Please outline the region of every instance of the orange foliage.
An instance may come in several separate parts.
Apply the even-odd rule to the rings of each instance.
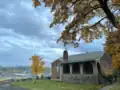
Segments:
[[[115,70],[119,70],[120,68],[120,34],[119,36],[120,30],[118,30],[114,32],[110,32],[108,38],[107,36],[107,40],[105,46],[105,51],[111,55],[112,57],[112,61],[113,67]]]
[[[33,2],[34,7],[36,8],[37,6],[41,5],[40,1],[38,0],[32,0]]]
[[[119,53],[115,55],[114,54],[112,58],[113,62],[113,66],[115,70],[119,70],[120,68],[120,53]]]
[[[120,4],[120,0],[113,0],[111,1],[115,4]]]

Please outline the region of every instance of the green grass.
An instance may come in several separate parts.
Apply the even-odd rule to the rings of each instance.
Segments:
[[[37,81],[34,85],[33,82],[33,81],[18,82],[14,82],[13,85],[22,87],[27,88],[31,90],[98,90],[103,86],[101,85],[89,85],[75,84],[66,83],[54,81],[48,80],[41,80]]]
[[[120,85],[120,77],[117,77],[117,81]]]

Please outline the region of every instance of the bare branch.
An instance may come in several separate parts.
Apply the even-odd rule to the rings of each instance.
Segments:
[[[92,8],[94,9],[92,9],[83,16],[85,17],[92,12],[97,9],[101,8],[101,5],[96,5]],[[120,6],[120,5],[116,4],[112,4],[110,5],[109,6],[115,5],[113,6]]]
[[[100,23],[100,22],[106,18],[108,17],[105,17],[101,19],[93,25],[90,27],[93,27]]]
[[[106,18],[108,18],[106,17],[108,16],[104,17],[97,22],[93,25],[90,27],[93,27],[100,23],[100,22]],[[119,12],[120,9],[118,9],[112,12],[112,13],[116,12],[118,10]]]

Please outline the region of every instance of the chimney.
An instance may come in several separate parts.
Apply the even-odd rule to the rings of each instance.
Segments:
[[[63,53],[63,59],[66,63],[68,60],[68,53],[66,49]]]

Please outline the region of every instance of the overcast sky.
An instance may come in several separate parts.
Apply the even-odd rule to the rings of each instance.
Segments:
[[[62,56],[64,50],[63,45],[64,44],[57,44],[56,41],[57,40],[59,36],[61,31],[63,30],[63,26],[58,26],[53,28],[49,28],[49,25],[52,19],[52,15],[50,12],[49,8],[39,7],[35,9],[32,4],[32,0],[1,0],[0,5],[0,65],[5,66],[9,66],[26,65],[30,65],[31,63],[32,62],[28,59],[35,53],[44,57],[44,59],[46,63],[46,65],[50,66],[50,63],[56,59]],[[93,43],[89,44],[87,44],[82,41],[79,48],[74,48],[70,46],[69,45],[68,51],[69,55],[79,53],[91,51],[101,51],[104,49],[103,48],[102,44],[104,43],[104,39],[102,39],[98,40],[93,41]]]

